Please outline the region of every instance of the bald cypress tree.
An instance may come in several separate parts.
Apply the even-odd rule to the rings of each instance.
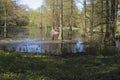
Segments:
[[[58,38],[59,40],[63,40],[63,0],[60,0],[60,23],[59,30],[59,34]]]
[[[115,35],[116,29],[115,31],[116,27],[116,23],[117,9],[116,11],[117,1],[115,0],[106,0],[106,29],[105,40],[104,41],[106,42],[103,42],[107,45],[111,46],[115,46]]]

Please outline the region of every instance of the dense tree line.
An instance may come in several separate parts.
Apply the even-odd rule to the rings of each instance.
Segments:
[[[27,25],[29,20],[27,14],[28,16],[28,11],[27,13],[26,8],[24,5],[18,5],[16,1],[10,0],[0,0],[0,25],[3,26],[5,25],[10,26],[22,26]]]
[[[91,41],[95,40],[105,44],[108,45],[115,45],[116,34],[117,35],[119,35],[120,13],[120,1],[118,0],[82,0],[84,1],[78,0],[44,0],[44,1],[43,5],[36,10],[28,9],[27,10],[26,6],[17,4],[15,1],[11,0],[0,0],[0,25],[3,26],[4,26],[4,32],[6,32],[5,28],[7,27],[5,26],[23,26],[27,25],[32,26],[36,26],[41,28],[49,26],[51,27],[52,38],[53,40],[56,34],[58,39],[62,40],[63,38],[64,32],[63,34],[63,29],[66,28],[69,30],[68,33],[69,36],[72,36],[72,31],[74,27],[76,27],[80,28],[82,33],[82,37],[85,39],[83,40]],[[83,5],[83,9],[81,11],[76,5],[76,3],[79,3]],[[80,35],[81,37],[81,34],[79,34]]]
[[[47,9],[48,9],[51,16],[51,23],[50,21],[53,31],[59,32],[60,34],[61,30],[60,28],[62,27],[62,30],[65,26],[68,26],[69,28],[69,33],[67,34],[71,34],[72,30],[72,26],[73,27],[77,26],[78,27],[80,26],[83,30],[83,34],[82,36],[87,38],[88,40],[92,41],[96,39],[96,38],[103,43],[107,45],[115,45],[116,32],[117,26],[118,17],[119,1],[117,0],[84,0],[84,3],[82,2],[84,6],[84,9],[82,11],[78,10],[78,7],[76,7],[75,0],[56,0],[52,0],[52,3],[51,0],[45,0],[45,5]],[[82,1],[78,0],[76,1],[80,2]],[[62,19],[61,18],[61,13],[62,15]],[[84,23],[84,28],[83,25],[83,21]],[[61,19],[62,21],[62,23],[61,23]],[[61,27],[61,24],[63,25]],[[60,2],[62,1],[62,3]]]
[[[43,18],[45,19],[45,18],[49,19],[49,24],[47,23],[48,25],[46,26],[51,26],[52,28],[52,32],[53,38],[54,40],[54,35],[58,34],[58,39],[64,39],[62,38],[63,36],[63,28],[65,27],[69,28],[69,30],[68,34],[71,35],[72,33],[72,27],[76,27],[79,25],[77,24],[78,18],[78,13],[79,11],[76,5],[74,0],[51,0],[53,1],[49,0],[45,0],[45,2],[43,6],[41,7],[42,9],[42,16],[44,16]],[[50,13],[45,16],[44,15],[47,13],[45,12]],[[48,22],[44,20],[43,22]],[[46,12],[43,10],[45,10],[46,7]]]
[[[106,45],[115,45],[115,40],[116,34],[117,24],[118,20],[117,20],[119,12],[119,1],[117,0],[90,0],[89,2],[86,0],[84,0],[84,34],[90,41],[96,38],[96,33],[98,37],[99,36],[98,40],[99,40]]]
[[[32,10],[28,11],[31,13],[29,13],[30,23],[28,23],[32,26],[34,25],[39,27],[43,27],[50,26],[52,30],[51,31],[52,35],[52,39],[54,40],[56,35],[58,40],[59,38],[60,40],[63,39],[63,28],[68,28],[69,32],[68,33],[69,36],[72,36],[72,27],[79,27],[78,23],[80,23],[79,18],[79,11],[74,0],[44,0],[44,4],[39,8],[38,7],[37,11]]]
[[[0,29],[1,32],[3,29],[4,35],[5,38],[7,35],[7,27],[12,26],[24,26],[28,25],[29,20],[28,15],[28,13],[25,6],[23,5],[18,5],[16,1],[10,0],[0,0],[0,25],[1,29],[0,27],[1,31]]]

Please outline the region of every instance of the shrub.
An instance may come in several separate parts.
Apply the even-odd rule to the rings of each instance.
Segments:
[[[67,47],[62,47],[61,50],[62,56],[64,57],[72,54],[72,50],[71,52]]]
[[[7,51],[7,46],[3,46],[2,49],[2,50]]]
[[[99,55],[108,56],[112,56],[119,55],[120,51],[120,48],[119,48],[115,46],[108,46],[100,45],[102,44],[95,42],[93,42],[88,45],[90,46],[85,47],[85,52],[90,55],[97,55],[95,56]]]
[[[114,46],[105,46],[102,51],[102,55],[105,56],[112,56],[119,55],[120,51],[120,49]]]
[[[100,45],[100,44],[96,42],[91,42],[93,43],[89,43],[88,46],[85,47],[85,52],[90,55],[100,55],[102,47],[102,45]]]

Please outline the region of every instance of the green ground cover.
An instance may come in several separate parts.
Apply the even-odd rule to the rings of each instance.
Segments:
[[[118,56],[111,56],[107,57],[99,56],[82,56],[80,55],[72,57],[68,57],[52,56],[39,55],[27,54],[12,53],[1,51],[0,52],[0,80],[120,80],[120,57]]]

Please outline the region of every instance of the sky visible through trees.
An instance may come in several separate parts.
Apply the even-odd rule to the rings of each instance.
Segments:
[[[38,8],[43,4],[44,4],[44,0],[28,0],[30,1],[26,0],[19,0],[20,5],[21,4],[24,4],[28,6],[33,9],[37,9]],[[83,5],[81,4],[83,4],[83,0],[75,0],[77,6],[80,10],[83,9]]]

